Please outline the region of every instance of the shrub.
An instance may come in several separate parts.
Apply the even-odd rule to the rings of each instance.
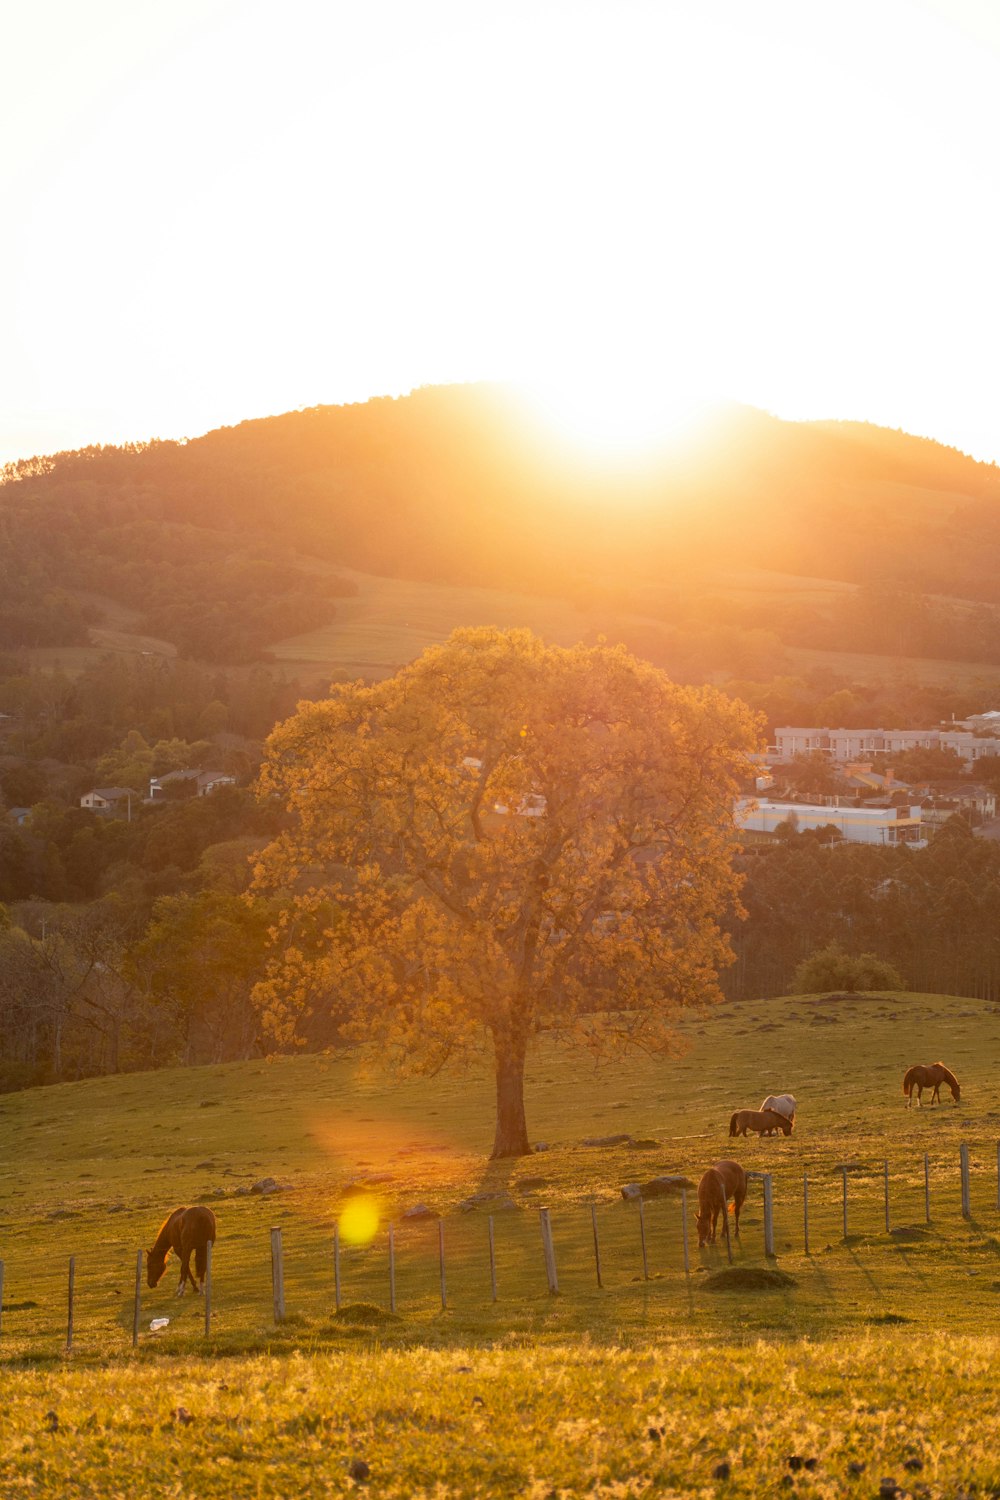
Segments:
[[[817,993],[840,990],[852,993],[864,990],[901,990],[905,988],[904,980],[893,966],[868,952],[854,957],[845,952],[838,943],[832,942],[826,947],[815,952],[796,967],[791,988],[791,993]]]

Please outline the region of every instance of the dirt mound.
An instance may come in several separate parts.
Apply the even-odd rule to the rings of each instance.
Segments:
[[[774,1268],[731,1267],[720,1270],[706,1277],[701,1284],[702,1288],[715,1291],[738,1290],[776,1290],[796,1286],[798,1280],[789,1274]]]
[[[374,1326],[401,1322],[400,1318],[395,1314],[370,1303],[354,1303],[342,1306],[334,1315],[334,1321],[355,1325]]]

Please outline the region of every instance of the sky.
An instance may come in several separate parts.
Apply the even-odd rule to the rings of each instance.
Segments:
[[[1000,10],[993,0],[288,0],[34,0],[4,7],[0,125],[0,461],[100,442],[194,436],[213,427],[304,406],[355,401],[435,383],[501,378],[526,384],[584,439],[630,444],[704,396],[738,399],[788,418],[860,418],[933,437],[986,460],[1000,460]]]

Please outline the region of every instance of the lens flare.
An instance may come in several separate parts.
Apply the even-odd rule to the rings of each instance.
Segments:
[[[340,1237],[345,1243],[358,1245],[368,1243],[374,1238],[379,1226],[379,1207],[377,1201],[365,1194],[351,1198],[339,1216],[338,1225]]]

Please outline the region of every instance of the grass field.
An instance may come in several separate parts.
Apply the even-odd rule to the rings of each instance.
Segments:
[[[5,1263],[0,1361],[0,1494],[329,1494],[355,1487],[346,1465],[363,1457],[379,1494],[763,1494],[788,1474],[798,1494],[877,1493],[878,1478],[894,1473],[911,1493],[955,1495],[958,1481],[1000,1486],[1000,1465],[976,1425],[992,1420],[1000,1266],[996,1171],[1000,1116],[992,1076],[1000,1016],[980,1001],[886,994],[837,1002],[801,997],[728,1005],[685,1024],[691,1048],[678,1062],[640,1058],[597,1073],[583,1057],[541,1046],[528,1079],[529,1126],[544,1150],[516,1163],[488,1163],[492,1100],[484,1073],[397,1084],[360,1076],[352,1059],[301,1058],[80,1082],[0,1099],[0,1251]],[[725,1251],[692,1249],[685,1277],[679,1202],[658,1198],[644,1205],[649,1280],[643,1274],[638,1207],[621,1199],[621,1184],[675,1171],[693,1178],[722,1154],[773,1174],[777,1263],[795,1284],[776,1290],[705,1290]],[[140,1348],[131,1350],[135,1257],[172,1206],[209,1200],[218,1214],[211,1337],[205,1339],[201,1301],[173,1299],[173,1265],[157,1290],[143,1289]],[[785,1088],[797,1093],[800,1117],[792,1137],[728,1139],[729,1112]],[[943,1056],[963,1082],[962,1104],[906,1111],[899,1086],[906,1065]],[[341,1249],[343,1317],[334,1312],[332,1227],[359,1182],[381,1207],[373,1242]],[[764,1270],[760,1183],[751,1185],[736,1270]],[[287,1320],[276,1327],[271,1304],[269,1228],[283,1229]],[[539,1206],[551,1212],[561,1294],[548,1295],[539,1230]],[[421,1201],[442,1216],[446,1251],[447,1309],[441,1306],[437,1221],[404,1222],[402,1210]],[[960,1142],[972,1150],[972,1219],[960,1217]],[[75,1347],[65,1355],[68,1255],[76,1256]],[[397,1316],[389,1316],[387,1223],[395,1227]],[[461,1200],[482,1191],[508,1194],[514,1205],[459,1209]],[[491,1302],[487,1220],[493,1209],[499,1299]],[[596,1287],[590,1204],[596,1204],[605,1287]],[[245,1190],[267,1174],[288,1187],[269,1198]],[[809,1173],[810,1253],[803,1246],[803,1174]],[[586,1146],[583,1140],[619,1134],[648,1145]],[[848,1165],[849,1235],[843,1239],[841,1165]],[[890,1234],[884,1228],[883,1161],[890,1162]],[[931,1223],[924,1222],[924,1152],[930,1161]],[[787,1456],[817,1459],[815,1469],[788,1470]],[[154,1315],[172,1320],[161,1333],[148,1331]],[[868,1464],[861,1481],[846,1465]]]

